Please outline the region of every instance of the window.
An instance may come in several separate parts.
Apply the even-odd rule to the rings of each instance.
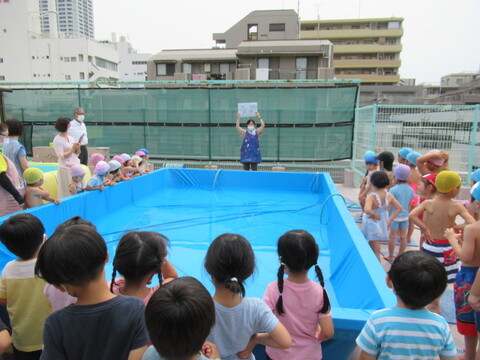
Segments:
[[[68,57],[64,57],[64,62],[70,62],[70,58]]]
[[[296,79],[306,79],[307,77],[307,73],[306,68],[307,70],[307,58],[305,57],[297,57],[296,60]]]
[[[5,76],[4,75],[0,75],[0,81],[5,80]]]
[[[220,63],[220,72],[221,74],[225,74],[229,72],[230,72],[230,64],[228,63]]]
[[[0,58],[0,63],[3,63],[4,62],[3,58]]]
[[[285,23],[272,23],[274,24],[269,24],[269,31],[272,32],[281,31],[285,31]]]
[[[156,64],[157,72],[157,76],[173,76],[175,71],[175,64],[171,64],[159,63],[161,64]]]
[[[7,29],[4,28],[3,31],[5,33],[7,33]]]
[[[247,29],[248,35],[247,39],[250,41],[254,41],[258,40],[258,24],[248,24]]]
[[[147,61],[132,61],[132,65],[146,65],[147,63]]]
[[[400,22],[396,21],[391,21],[389,22],[388,23],[388,29],[399,29],[400,27]]]
[[[83,62],[84,60],[83,54],[78,54],[78,58],[79,62]]]
[[[76,57],[71,57],[70,60],[72,62],[76,62],[77,61]]]
[[[357,44],[357,41],[353,40],[346,41],[346,44],[349,45],[353,45]]]
[[[318,76],[318,56],[313,56],[309,57],[296,57],[296,79],[316,79]]]
[[[269,58],[258,58],[258,64],[257,68],[262,69],[268,69],[269,67]]]
[[[48,55],[44,57],[47,59],[49,59],[49,55]]]
[[[101,58],[95,57],[95,65],[97,66],[108,70],[117,71],[118,67],[118,64],[115,63]]]
[[[79,76],[80,80],[84,80],[85,78],[85,73],[84,72],[80,72]]]
[[[189,63],[183,63],[182,65],[183,69],[183,73],[190,74],[192,73],[192,65]]]
[[[70,81],[71,79],[71,75],[65,75],[65,80]]]
[[[353,25],[352,24],[351,29],[360,29],[360,26],[358,25]]]

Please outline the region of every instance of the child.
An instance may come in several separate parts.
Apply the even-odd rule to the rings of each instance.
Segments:
[[[116,175],[114,179],[115,182],[131,180],[131,178],[126,177],[123,173],[124,163],[125,165],[125,160],[122,156],[118,155],[115,156],[111,159],[119,162],[120,166],[120,167],[116,173]]]
[[[399,150],[398,155],[398,163],[402,164],[406,164],[407,160],[407,156],[408,156],[411,151],[412,153],[412,149],[407,147],[403,147],[403,148]]]
[[[408,181],[408,185],[413,189],[414,197],[411,203],[411,209],[415,208],[419,203],[419,197],[417,193],[418,187],[420,180],[421,176],[416,168],[417,160],[421,155],[419,152],[411,151],[407,156],[405,163],[407,165],[411,168],[411,172]],[[409,222],[409,226],[406,238],[410,240],[413,234],[414,228],[414,224],[411,222]]]
[[[255,267],[255,258],[253,250],[249,242],[242,235],[230,234],[226,233],[219,236],[212,242],[207,252],[205,260],[205,268],[210,276],[215,287],[215,292],[213,297],[215,305],[216,323],[209,336],[208,340],[217,345],[222,359],[226,360],[239,359],[254,359],[251,352],[256,344],[263,344],[267,346],[279,348],[288,348],[291,344],[290,336],[285,328],[261,299],[244,297],[245,293],[244,281],[252,274]]]
[[[136,173],[138,173],[138,165],[136,162],[132,161],[130,155],[124,153],[120,155],[124,160],[123,166],[120,170],[120,171],[123,175],[123,176],[129,180],[133,178]]]
[[[136,155],[133,155],[131,158],[130,163],[134,165],[132,166],[137,169],[133,176],[139,176],[143,174],[144,167],[142,165],[143,161],[141,157]]]
[[[80,165],[76,165],[70,168],[70,172],[72,177],[72,183],[69,184],[69,190],[71,195],[79,194],[80,193],[85,191],[85,184],[83,181],[85,174],[86,173],[84,168]],[[92,156],[95,155],[94,153]]]
[[[172,360],[176,359],[189,360],[202,360],[220,358],[216,348],[209,344],[205,347],[205,341],[215,322],[215,309],[213,301],[206,288],[197,280],[191,277],[183,277],[174,280],[156,291],[146,308],[145,315],[146,323],[153,346],[148,347],[142,360]],[[207,348],[209,353],[205,353]]]
[[[105,156],[99,153],[93,153],[90,157],[90,159],[94,167],[96,166],[99,161],[105,161]]]
[[[480,168],[477,168],[471,175],[471,185],[472,187],[475,183],[480,182]]]
[[[23,176],[27,184],[27,189],[25,199],[27,208],[32,208],[37,206],[44,205],[43,200],[53,202],[58,205],[61,204],[61,201],[50,196],[49,192],[43,189],[41,186],[44,182],[43,177],[43,173],[40,169],[34,168],[28,168],[24,171]]]
[[[4,359],[1,356],[3,354],[10,350],[12,344],[12,340],[9,329],[0,319],[0,359]]]
[[[373,172],[377,171],[379,161],[376,157],[375,152],[369,151],[365,153],[364,160],[367,171],[360,185],[359,202],[363,210],[365,204],[365,200],[367,195],[370,188],[370,179]]]
[[[397,306],[377,311],[372,314],[355,341],[361,350],[360,360],[389,359],[437,359],[439,355],[441,360],[448,359],[457,359],[455,345],[448,324],[444,318],[425,309],[425,306],[438,297],[444,292],[447,284],[446,272],[439,262],[429,255],[419,251],[408,251],[398,256],[393,263],[386,280],[388,285],[394,292],[397,298]]]
[[[365,214],[362,220],[362,231],[379,262],[381,263],[380,240],[388,240],[388,228],[395,217],[399,214],[402,209],[402,207],[392,195],[385,190],[389,183],[388,175],[381,171],[377,171],[372,174],[371,181],[372,190],[367,196],[364,210]],[[389,218],[388,213],[389,203],[396,209]]]
[[[107,163],[103,161],[99,161],[95,167],[93,173],[95,175],[91,177],[87,183],[86,190],[89,191],[95,190],[99,190],[103,191],[105,185],[104,185],[107,174],[110,168],[110,167]]]
[[[35,269],[35,274],[62,291],[66,291],[69,295],[77,297],[77,302],[53,313],[46,320],[43,336],[44,344],[42,360],[59,359],[119,359],[140,360],[149,341],[144,321],[144,303],[135,297],[117,296],[109,291],[105,278],[104,266],[108,259],[106,243],[93,227],[85,225],[72,225],[55,232],[41,249]]]
[[[139,169],[141,173],[148,173],[150,172],[149,165],[150,165],[147,161],[147,157],[148,155],[143,151],[140,150],[136,152],[136,155],[140,157],[141,158],[141,162],[139,164]]]
[[[400,164],[395,167],[393,171],[396,183],[397,184],[390,189],[390,194],[400,203],[402,210],[394,219],[390,227],[388,248],[389,254],[383,258],[391,263],[395,258],[394,254],[397,238],[400,239],[398,254],[399,255],[405,251],[407,243],[407,233],[409,226],[409,222],[408,217],[411,206],[411,203],[415,195],[411,187],[407,184],[411,171],[410,167],[404,164]],[[389,213],[393,214],[393,208]]]
[[[169,241],[164,235],[154,232],[149,232],[145,231],[141,232],[132,231],[122,236],[117,246],[113,263],[113,271],[110,289],[114,294],[120,294],[138,297],[143,300],[146,305],[155,291],[159,288],[162,283],[162,273],[165,278],[164,282],[170,281],[174,278],[178,277],[176,270],[166,258],[167,252],[166,247]],[[146,285],[151,283],[152,277],[156,274],[158,275],[159,285],[151,288]],[[117,271],[125,278],[115,279]]]
[[[452,201],[456,197],[460,190],[461,178],[456,172],[450,171],[442,171],[436,177],[435,184],[438,194],[434,199],[425,201],[410,212],[409,219],[412,221],[420,228],[424,241],[422,244],[422,250],[437,258],[444,266],[447,272],[448,279],[448,283],[453,283],[458,270],[458,260],[456,255],[448,241],[444,235],[446,229],[452,227],[459,229],[462,227],[455,225],[455,220],[457,216],[462,217],[467,224],[473,223],[475,221],[463,205]],[[430,309],[435,312],[440,313],[439,299],[437,299],[431,304]],[[417,217],[422,213],[424,213],[422,221]]]
[[[318,246],[311,234],[303,230],[293,230],[287,232],[278,239],[277,250],[281,264],[278,273],[278,280],[269,284],[264,295],[264,301],[286,328],[292,337],[292,346],[288,349],[284,350],[267,347],[266,351],[268,356],[273,359],[308,359],[313,360],[322,358],[321,342],[330,339],[334,333],[333,324],[330,309],[330,302],[324,287],[324,282],[321,270],[317,263],[319,252]],[[313,265],[320,284],[308,279],[308,271]],[[318,326],[321,334],[317,337]],[[288,277],[284,280],[284,272]]]
[[[421,179],[417,190],[419,197],[419,205],[426,200],[432,200],[436,195],[436,189],[435,184],[436,174],[426,174],[428,175],[423,175]],[[419,250],[422,250],[423,246],[424,239],[423,235],[420,235]],[[419,220],[423,220],[423,212],[418,215]],[[411,225],[415,226],[414,222],[410,221]]]
[[[480,266],[480,220],[475,223],[465,226],[463,233],[463,243],[459,242],[460,235],[455,232],[452,228],[446,230],[444,235],[448,240],[462,264],[460,270],[456,276],[454,285],[455,301],[455,306],[458,332],[464,336],[465,342],[465,360],[474,360],[477,352],[477,328],[475,324],[475,315],[474,311],[468,302],[468,297],[477,272]],[[472,194],[473,199],[472,203],[475,207],[477,213],[480,213],[480,187],[476,186]],[[480,349],[477,353],[480,354]]]
[[[447,152],[439,150],[431,150],[421,157],[417,158],[417,167],[420,173],[423,175],[431,173],[439,174],[441,171],[448,170],[448,164],[449,156]]]
[[[387,151],[384,151],[377,156],[378,161],[379,159],[379,164],[380,170],[384,172],[388,175],[389,181],[389,185],[387,186],[387,190],[391,188],[393,185],[393,168],[394,156],[391,152]]]
[[[0,227],[0,239],[9,251],[19,257],[17,260],[11,261],[3,269],[0,281],[0,305],[6,306],[13,330],[12,334],[15,358],[39,359],[42,352],[42,333],[46,317],[53,311],[49,302],[43,293],[46,282],[34,276],[34,269],[39,249],[44,241],[44,226],[38,218],[28,213],[22,213],[8,218]]]
[[[107,176],[106,183],[106,184],[110,186],[115,185],[118,181],[122,181],[121,180],[118,175],[121,164],[116,160],[111,160],[108,162],[109,168],[109,172]]]

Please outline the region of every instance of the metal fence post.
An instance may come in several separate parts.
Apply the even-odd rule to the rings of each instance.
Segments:
[[[469,152],[468,167],[467,180],[467,184],[470,184],[472,170],[474,162],[475,153],[476,141],[476,136],[478,129],[478,123],[480,111],[480,105],[476,104],[474,109],[474,113],[471,131],[470,146]]]
[[[372,108],[371,128],[371,134],[370,145],[370,149],[374,149],[375,145],[376,125],[377,114],[378,104],[374,104]]]

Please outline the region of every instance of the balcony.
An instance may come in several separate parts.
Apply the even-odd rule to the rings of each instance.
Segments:
[[[403,29],[381,29],[377,30],[367,29],[343,29],[341,30],[302,30],[300,34],[300,39],[326,39],[330,40],[339,39],[370,38],[387,37],[403,37]]]
[[[340,69],[341,68],[352,68],[350,69],[359,68],[376,68],[380,67],[385,68],[399,68],[401,65],[401,60],[390,60],[368,59],[349,59],[335,60],[334,58],[333,64],[334,68]]]
[[[334,54],[347,54],[370,53],[400,53],[402,50],[402,44],[394,45],[390,45],[384,44],[386,45],[374,44],[357,44],[355,45],[334,45]]]
[[[360,79],[362,82],[362,84],[371,83],[385,83],[394,84],[398,83],[400,79],[400,75],[387,75],[367,74],[335,74],[335,79]]]

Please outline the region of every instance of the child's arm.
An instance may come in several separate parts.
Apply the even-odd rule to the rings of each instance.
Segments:
[[[137,349],[131,350],[129,353],[128,359],[126,360],[141,360],[148,346],[146,344],[145,346]]]
[[[474,282],[471,288],[468,300],[469,303],[475,311],[480,311],[480,276],[477,271],[476,277]]]
[[[462,235],[455,233],[454,228],[446,229],[444,235],[448,240],[453,249],[462,262],[463,263],[468,263],[472,261],[474,257],[475,252],[479,252],[475,247],[475,236],[473,231],[469,231],[470,226],[466,226],[463,235],[463,243],[461,246],[458,241]]]
[[[377,356],[371,355],[362,350],[361,349],[360,357],[359,355],[359,360],[376,360],[377,358]]]
[[[432,237],[429,229],[422,220],[418,217],[421,213],[425,211],[427,203],[430,201],[428,200],[422,203],[410,212],[409,217],[409,221],[413,222],[417,227],[419,227],[424,237],[424,240],[428,242],[429,244],[432,240]]]
[[[394,219],[399,215],[403,208],[401,204],[398,201],[392,194],[388,193],[387,195],[389,200],[389,204],[395,208],[395,210],[389,218],[387,225],[388,228],[390,228],[390,226]]]
[[[5,327],[4,329],[0,331],[0,354],[4,354],[5,353],[9,350],[12,343],[12,339],[9,332]]]
[[[71,195],[73,195],[77,194],[77,190],[75,185],[74,184],[70,184],[69,187],[69,191]]]
[[[261,344],[270,347],[280,349],[288,349],[291,345],[291,336],[281,322],[278,322],[274,330],[270,333],[262,333],[254,334],[247,345],[245,349],[237,354],[239,358],[243,359],[246,358],[250,358],[253,349],[257,344]]]
[[[331,316],[326,316],[328,317],[324,317],[320,318],[319,323],[320,327],[319,332],[317,335],[317,339],[321,341],[325,341],[328,340],[333,337],[334,333],[334,331],[333,322]]]
[[[48,201],[53,202],[58,205],[59,204],[61,204],[61,201],[50,196],[50,194],[45,190],[41,189],[40,196],[42,199]]]
[[[366,200],[364,208],[364,213],[366,214],[376,221],[379,221],[381,217],[372,210],[373,200],[374,196],[372,195],[370,195],[366,197]]]
[[[178,278],[178,274],[174,266],[165,258],[164,259],[164,263],[161,270],[164,279],[163,283],[165,284],[165,283],[170,281],[176,278]]]

